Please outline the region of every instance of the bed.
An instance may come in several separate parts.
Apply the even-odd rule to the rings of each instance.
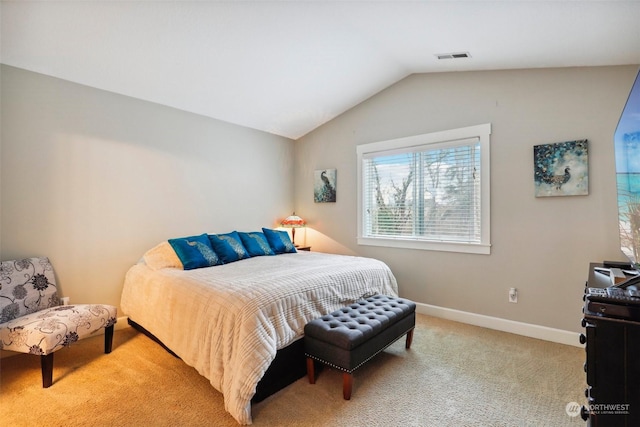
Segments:
[[[259,383],[278,355],[300,345],[305,323],[361,298],[377,294],[397,296],[397,283],[390,269],[383,262],[368,258],[300,251],[272,256],[256,256],[212,267],[183,270],[176,268],[159,268],[153,265],[152,256],[144,257],[126,273],[120,307],[133,323],[140,326],[202,375],[224,396],[225,409],[241,424],[251,424],[251,402]]]

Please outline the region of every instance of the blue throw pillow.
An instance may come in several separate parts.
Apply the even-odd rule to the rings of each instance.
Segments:
[[[240,239],[250,255],[251,256],[275,255],[266,239],[265,235],[261,232],[239,232]]]
[[[269,244],[272,249],[276,254],[289,253],[296,253],[297,251],[295,247],[289,238],[289,234],[285,231],[262,228],[262,230]]]
[[[218,265],[222,264],[222,260],[214,251],[206,233],[198,236],[193,236],[181,238],[169,239],[168,242],[173,248],[183,265],[184,270],[188,270]]]
[[[209,239],[214,250],[220,257],[224,263],[228,263],[251,257],[250,256],[243,244],[238,233],[235,231],[230,233],[222,234],[208,235]]]

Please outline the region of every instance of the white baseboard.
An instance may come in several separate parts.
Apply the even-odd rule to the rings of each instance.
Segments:
[[[512,333],[533,338],[579,347],[584,347],[579,342],[579,333],[568,331],[515,321],[468,312],[421,303],[416,303],[417,307],[416,312],[422,314],[496,330]]]
[[[128,316],[121,316],[123,317],[119,317],[114,329],[115,330],[119,330],[124,329],[130,327],[129,323],[128,322]]]

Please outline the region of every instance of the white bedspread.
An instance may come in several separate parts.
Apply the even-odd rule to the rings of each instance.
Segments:
[[[374,259],[309,252],[256,257],[220,266],[186,271],[175,269],[152,270],[142,262],[132,267],[127,273],[121,300],[121,308],[131,319],[152,333],[187,363],[208,379],[215,388],[223,393],[226,410],[241,424],[251,424],[251,399],[255,393],[257,384],[276,355],[276,351],[302,337],[305,324],[312,319],[333,311],[362,297],[378,293],[397,296],[397,286],[395,278],[385,263]]]

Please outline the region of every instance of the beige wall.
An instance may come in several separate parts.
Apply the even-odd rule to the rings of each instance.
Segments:
[[[618,240],[613,133],[638,70],[637,66],[470,72],[411,75],[296,142],[296,212],[310,222],[305,237],[313,250],[370,256],[386,261],[398,278],[401,295],[422,303],[570,331],[580,331],[581,299],[589,262],[622,258]],[[358,246],[356,242],[356,146],[360,144],[491,122],[491,217],[492,255],[477,255]],[[533,184],[533,145],[585,138],[589,140],[590,195],[577,197],[535,198]],[[312,194],[314,169],[337,168],[337,202],[333,204],[314,204]],[[519,303],[508,303],[509,287],[519,288]]]
[[[206,232],[226,232],[236,229],[251,230],[273,225],[293,210],[293,188],[290,183],[293,173],[294,141],[150,103],[7,66],[2,66],[1,97],[2,112],[0,182],[1,260],[40,255],[50,256],[56,270],[62,294],[77,303],[103,302],[118,305],[125,271],[148,249],[164,239]]]
[[[205,232],[220,232],[271,225],[294,209],[309,222],[309,229],[298,231],[296,241],[313,245],[313,250],[369,256],[385,260],[396,274],[402,295],[423,303],[561,329],[579,331],[581,297],[589,261],[619,258],[612,135],[637,72],[638,66],[450,73],[410,76],[296,142],[185,112],[2,65],[1,71],[0,220],[1,259],[47,254],[55,264],[63,294],[71,297],[73,302],[106,302],[118,305],[124,273],[147,249],[165,238]],[[356,241],[356,145],[482,123],[492,123],[492,254],[488,256],[357,246]],[[590,145],[590,196],[536,199],[533,195],[533,145],[587,138]],[[314,169],[337,168],[338,191],[336,204],[314,204],[312,194]],[[519,289],[519,304],[507,303],[507,290],[514,285]],[[295,194],[290,182],[295,166]]]

